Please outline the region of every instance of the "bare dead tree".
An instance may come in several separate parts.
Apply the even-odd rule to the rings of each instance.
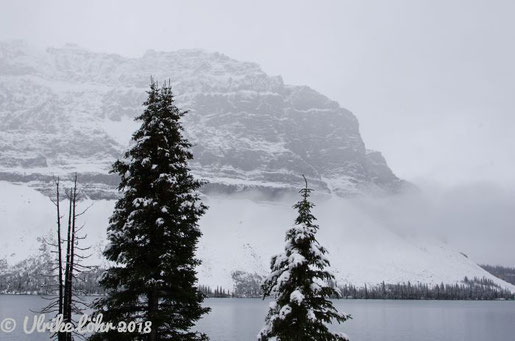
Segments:
[[[62,254],[62,249],[61,226],[60,203],[60,187],[59,176],[56,182],[56,202],[55,202],[57,214],[57,237],[58,259],[58,284],[59,296],[58,300],[59,304],[58,310],[58,314],[62,314],[63,300],[63,277]]]
[[[63,322],[76,325],[76,321],[72,318],[74,314],[80,314],[88,305],[77,294],[75,288],[76,282],[82,280],[78,275],[83,272],[90,270],[91,267],[82,265],[81,262],[89,257],[81,255],[80,252],[89,251],[89,247],[83,248],[79,247],[79,242],[88,236],[80,234],[85,225],[77,226],[77,221],[91,206],[80,212],[78,210],[78,202],[80,198],[80,194],[78,186],[78,177],[76,173],[73,178],[73,186],[64,192],[68,200],[68,215],[65,240],[62,236],[63,231],[61,210],[60,205],[61,200],[60,193],[60,181],[57,177],[56,184],[56,200],[53,202],[56,207],[57,217],[57,241],[54,243],[48,243],[56,248],[57,257],[57,264],[53,270],[57,272],[57,297],[53,297],[49,298],[50,302],[42,311],[44,313],[55,313],[63,316]],[[59,341],[69,341],[73,340],[74,335],[84,338],[83,335],[66,332],[60,332],[53,335]],[[66,253],[63,258],[63,243],[66,243]]]

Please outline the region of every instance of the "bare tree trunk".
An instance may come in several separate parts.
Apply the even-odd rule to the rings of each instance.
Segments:
[[[69,197],[69,207],[68,220],[67,241],[66,263],[65,272],[64,298],[63,317],[65,323],[72,323],[72,308],[73,304],[72,299],[73,270],[74,268],[73,261],[74,261],[73,257],[75,238],[74,239],[76,216],[75,208],[76,210],[77,187],[77,175],[74,176],[74,187],[70,190]],[[72,341],[72,334],[67,331],[64,335],[64,340],[68,341]]]
[[[148,336],[148,340],[151,341],[157,341],[158,339],[158,335],[157,326],[154,326],[154,323],[153,318],[158,309],[158,298],[157,293],[155,289],[153,289],[149,292],[148,297],[148,315],[150,319],[153,323],[153,326],[149,335]]]
[[[67,317],[70,322],[72,321],[73,305],[73,276],[75,264],[74,261],[75,252],[76,222],[77,218],[76,213],[77,187],[77,175],[75,175],[74,180],[74,185],[72,195],[72,223],[71,230],[70,253],[70,261],[68,281],[69,285],[68,292],[68,301],[69,305],[68,310],[68,317]],[[69,340],[71,341],[71,332],[69,335]]]
[[[58,315],[63,314],[63,297],[64,293],[63,282],[63,274],[62,251],[61,225],[60,204],[60,185],[59,178],[57,178],[56,187],[56,199],[57,221],[57,236],[58,258],[58,288],[59,292],[58,305]],[[63,333],[58,333],[58,341],[63,341],[64,337]]]

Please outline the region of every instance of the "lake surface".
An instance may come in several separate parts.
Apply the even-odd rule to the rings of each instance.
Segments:
[[[344,332],[354,341],[506,341],[515,340],[515,301],[417,301],[383,300],[336,300],[335,305],[339,310],[352,314],[354,318],[342,324],[331,326],[335,330]],[[212,312],[198,323],[197,329],[208,334],[213,341],[238,341],[255,340],[257,334],[263,325],[268,303],[258,299],[207,299],[204,303],[212,308]],[[9,334],[0,332],[0,341],[31,341],[50,340],[47,334],[26,335],[23,331],[23,320],[25,316],[34,316],[32,312],[41,309],[47,302],[36,296],[22,296],[0,295],[0,323],[6,318],[14,318],[18,324],[16,330]]]

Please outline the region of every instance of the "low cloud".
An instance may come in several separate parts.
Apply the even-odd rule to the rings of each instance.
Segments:
[[[363,213],[355,218],[362,220],[364,216],[403,236],[410,235],[418,235],[435,237],[447,243],[456,249],[466,254],[478,263],[497,264],[515,266],[515,252],[513,246],[515,239],[515,188],[502,187],[496,184],[485,182],[480,182],[452,187],[443,187],[434,183],[425,183],[419,184],[420,190],[399,195],[377,198],[363,197],[344,200],[349,210]],[[352,219],[348,223],[361,223]]]

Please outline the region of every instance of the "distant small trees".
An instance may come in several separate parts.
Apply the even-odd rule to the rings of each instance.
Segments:
[[[515,268],[506,267],[502,266],[480,265],[481,267],[493,275],[505,281],[514,285],[515,285]]]
[[[429,285],[422,283],[413,284],[409,282],[390,284],[382,283],[378,285],[372,286],[357,287],[351,284],[347,284],[339,286],[339,290],[343,298],[358,299],[392,299],[415,300],[495,300],[502,299],[511,300],[515,299],[515,295],[510,291],[499,286],[489,279],[483,278],[474,278],[470,279],[465,277],[462,283]]]
[[[343,334],[330,333],[326,324],[335,321],[339,323],[346,321],[351,316],[344,313],[339,313],[328,298],[337,295],[336,290],[327,283],[335,279],[325,268],[330,265],[326,255],[327,251],[318,242],[315,237],[318,227],[315,223],[316,218],[312,215],[311,210],[314,205],[308,200],[311,190],[306,183],[305,188],[300,191],[302,198],[294,207],[298,212],[298,216],[293,227],[286,233],[286,241],[285,252],[272,258],[270,275],[266,278],[263,284],[264,298],[268,296],[275,296],[276,300],[271,302],[265,326],[258,335],[258,340],[268,340],[274,338],[280,341],[315,340],[327,340],[344,341],[349,339]]]
[[[207,297],[212,298],[222,298],[233,297],[229,290],[227,290],[220,286],[218,286],[213,290],[211,287],[207,286],[200,285],[199,288],[200,292]]]

